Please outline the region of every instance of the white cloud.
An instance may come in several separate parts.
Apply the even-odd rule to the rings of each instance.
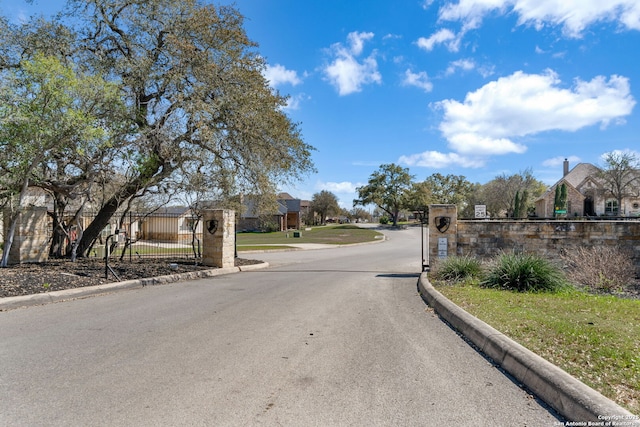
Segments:
[[[365,41],[372,39],[374,35],[373,33],[363,33],[351,32],[347,38],[349,44],[348,48],[339,43],[332,45],[331,53],[336,57],[329,65],[325,67],[324,72],[328,80],[337,88],[340,95],[347,95],[352,93],[361,91],[363,85],[373,83],[381,83],[382,79],[381,75],[378,71],[377,62],[375,58],[375,51],[370,55],[359,62],[357,58],[362,53]]]
[[[286,106],[283,108],[286,110],[297,110],[300,108],[300,104],[304,101],[309,99],[311,98],[307,95],[303,93],[293,96],[291,96],[288,98]]]
[[[603,127],[613,123],[623,122],[625,117],[631,113],[636,102],[631,95],[627,78],[615,75],[608,78],[598,76],[589,81],[575,80],[571,88],[563,88],[557,74],[550,70],[542,74],[526,74],[521,71],[491,82],[468,94],[462,102],[450,99],[439,102],[435,106],[443,110],[443,119],[438,128],[449,143],[450,153],[431,151],[401,157],[400,161],[406,165],[439,168],[452,165],[467,167],[481,167],[490,156],[525,153],[528,147],[521,141],[524,137],[548,131],[563,131],[572,132],[590,126],[599,124]]]
[[[455,165],[464,167],[475,168],[484,166],[485,161],[481,158],[476,158],[466,157],[456,153],[443,153],[436,151],[427,151],[422,153],[405,156],[401,156],[397,162],[411,166],[425,167],[439,169]]]
[[[463,101],[445,100],[437,104],[445,113],[440,129],[454,151],[468,155],[490,155],[525,152],[527,147],[512,139],[551,130],[573,131],[600,123],[603,127],[612,122],[619,122],[632,111],[635,101],[631,95],[627,78],[613,75],[608,80],[600,75],[588,82],[576,80],[572,88],[561,88],[558,76],[550,70],[543,74],[526,74],[520,71],[487,84],[474,92],[468,93]]]
[[[426,92],[431,92],[433,88],[433,85],[429,79],[427,73],[423,71],[418,73],[414,73],[409,69],[407,69],[402,84],[406,86],[413,86],[418,87],[422,89]]]
[[[370,40],[374,37],[374,33],[369,32],[365,33],[352,32],[348,34],[347,39],[351,47],[350,51],[354,56],[358,56],[363,52],[364,42]]]
[[[576,165],[582,161],[580,157],[576,156],[558,156],[546,160],[542,162],[542,165],[546,167],[557,167],[563,165],[565,159],[568,160],[570,165]]]
[[[461,60],[454,61],[450,63],[445,73],[446,75],[450,75],[455,73],[459,69],[464,71],[468,71],[472,70],[477,66],[473,60],[465,59],[459,59]]]
[[[435,0],[424,0],[422,5],[423,9],[428,9],[434,1]]]
[[[455,35],[451,30],[445,29],[441,29],[428,38],[420,37],[416,42],[419,48],[423,49],[430,52],[434,49],[436,45],[445,44],[449,51],[454,52],[458,52],[462,35],[462,34]]]
[[[610,154],[616,155],[617,156],[621,156],[626,155],[635,157],[636,159],[640,159],[640,152],[636,150],[630,149],[626,148],[628,149],[618,149],[603,153],[600,157],[600,161],[604,164],[607,156]]]
[[[318,182],[316,185],[316,189],[320,191],[324,190],[339,194],[351,194],[356,193],[356,188],[363,185],[361,184],[353,183],[345,181],[343,182]]]
[[[456,3],[448,2],[439,10],[439,19],[445,21],[457,21],[462,22],[464,31],[477,28],[481,25],[483,18],[489,14],[497,12],[503,14],[514,13],[518,15],[518,25],[531,25],[538,29],[548,26],[561,26],[566,36],[575,38],[580,37],[583,31],[589,26],[598,22],[613,22],[624,28],[631,30],[640,30],[640,3],[636,0],[577,0],[573,1],[563,0],[460,0]]]
[[[265,79],[269,81],[272,87],[276,87],[285,84],[290,84],[295,86],[303,82],[298,76],[296,71],[292,70],[287,70],[283,65],[277,64],[273,66],[267,65],[264,74]]]

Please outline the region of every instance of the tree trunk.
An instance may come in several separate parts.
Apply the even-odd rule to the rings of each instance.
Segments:
[[[92,221],[84,232],[77,249],[78,256],[85,258],[94,241],[100,234],[104,228],[108,225],[110,220],[121,204],[117,196],[113,196],[99,211],[95,218]]]
[[[68,231],[64,223],[64,214],[67,204],[67,198],[57,193],[54,196],[54,210],[50,215],[53,221],[53,226],[51,244],[49,254],[52,258],[61,258],[65,256],[68,248],[65,242],[68,236]]]
[[[94,242],[98,238],[113,216],[124,203],[141,191],[158,183],[171,174],[174,168],[167,162],[163,162],[158,155],[156,162],[148,163],[145,172],[135,178],[123,187],[104,204],[98,212],[96,216],[85,230],[78,246],[77,250],[80,257],[86,257]]]

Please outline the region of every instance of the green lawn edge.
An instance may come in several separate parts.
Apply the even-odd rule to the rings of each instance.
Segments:
[[[640,414],[640,301],[609,296],[597,296],[578,291],[555,293],[526,293],[482,288],[474,285],[445,285],[435,282],[434,286],[439,292],[463,309],[562,369],[607,397],[636,414]]]

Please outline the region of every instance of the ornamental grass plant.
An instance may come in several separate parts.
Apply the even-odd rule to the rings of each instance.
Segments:
[[[481,283],[483,287],[498,289],[511,290],[522,292],[557,292],[572,288],[559,266],[540,256],[533,254],[504,253],[497,258],[487,275]]]
[[[438,280],[457,282],[463,280],[481,278],[484,273],[484,270],[481,262],[475,258],[467,256],[453,256],[440,261],[436,265],[433,273],[434,277]]]

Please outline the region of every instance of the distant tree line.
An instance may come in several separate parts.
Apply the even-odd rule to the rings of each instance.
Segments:
[[[534,201],[547,190],[547,186],[533,177],[530,169],[511,175],[501,174],[485,184],[472,183],[461,175],[444,175],[436,173],[419,182],[415,182],[415,177],[409,173],[409,169],[393,164],[384,164],[371,175],[367,184],[357,188],[358,199],[354,200],[354,206],[374,205],[385,213],[393,224],[397,225],[400,214],[405,211],[417,215],[419,220],[428,217],[428,206],[432,204],[455,204],[462,217],[473,217],[475,205],[486,205],[487,211],[492,217],[523,217],[534,212]]]
[[[371,174],[367,184],[357,188],[358,198],[353,201],[353,207],[373,205],[386,214],[395,226],[400,214],[405,211],[417,215],[419,220],[427,217],[429,204],[456,204],[460,217],[474,218],[476,205],[485,205],[487,213],[494,218],[525,218],[535,214],[535,203],[548,189],[548,185],[535,178],[530,168],[511,175],[501,174],[484,184],[472,183],[461,175],[444,175],[436,173],[419,182],[415,182],[415,177],[409,173],[409,169],[393,164],[382,164],[378,170]],[[640,160],[634,152],[616,150],[603,155],[603,163],[596,178],[603,184],[602,191],[606,197],[612,197],[621,207],[623,198],[640,198]],[[565,212],[568,198],[566,184],[557,185],[554,201],[554,212]]]

